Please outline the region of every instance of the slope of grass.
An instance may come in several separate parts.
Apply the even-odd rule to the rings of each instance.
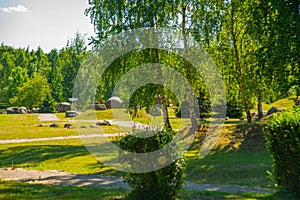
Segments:
[[[188,162],[187,161],[188,166],[186,172],[187,179],[198,183],[229,184],[243,185],[255,187],[256,186],[274,188],[274,183],[268,176],[267,171],[272,171],[272,160],[270,154],[266,149],[263,134],[264,125],[256,123],[252,124],[226,124],[219,139],[213,150],[204,158],[200,159],[198,155],[201,143],[201,136],[205,136],[205,127],[202,132],[198,133],[200,140],[195,142],[190,150],[187,154]]]
[[[279,108],[283,108],[287,110],[290,110],[295,104],[294,100],[291,98],[284,98],[286,99],[282,99],[277,101],[270,104],[262,103],[263,111],[267,112],[270,109],[274,106],[275,107]],[[250,111],[252,112],[257,112],[257,105],[255,108]]]

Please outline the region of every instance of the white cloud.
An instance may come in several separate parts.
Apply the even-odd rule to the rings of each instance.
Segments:
[[[1,8],[0,6],[0,9],[1,11],[9,13],[14,12],[28,12],[28,11],[27,7],[26,7],[22,5],[19,5],[15,7],[9,7]]]

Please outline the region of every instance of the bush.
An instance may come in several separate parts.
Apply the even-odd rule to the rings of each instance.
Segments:
[[[56,110],[56,105],[57,103],[53,100],[52,96],[48,94],[40,107],[39,112],[42,113],[54,113]]]
[[[226,116],[230,117],[231,118],[238,118],[242,117],[243,113],[243,108],[242,104],[237,103],[229,101],[230,102],[227,102],[226,112]]]
[[[131,186],[132,190],[127,198],[131,199],[171,200],[176,198],[177,192],[181,187],[183,183],[183,173],[185,166],[185,161],[182,156],[171,164],[161,169],[154,171],[143,173],[126,173],[124,177],[125,181]],[[121,148],[127,151],[138,153],[143,153],[152,152],[159,149],[163,148],[167,144],[171,142],[173,137],[174,133],[173,131],[145,131],[140,134],[153,134],[153,136],[146,138],[136,137],[133,135],[129,135],[125,137],[120,140],[119,144]],[[148,167],[156,161],[160,159],[148,158],[149,163],[138,163],[138,167]],[[173,146],[174,153],[177,153],[177,147]],[[122,161],[123,165],[126,161],[126,155]],[[142,131],[135,131],[136,133]],[[168,158],[164,158],[163,160]]]
[[[266,136],[268,150],[271,152],[273,159],[273,177],[278,186],[298,195],[300,195],[300,109],[298,108],[292,113],[285,113],[281,115],[276,116],[269,122],[268,127],[269,132]]]

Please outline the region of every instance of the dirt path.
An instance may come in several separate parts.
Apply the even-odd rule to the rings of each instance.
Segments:
[[[61,119],[57,118],[58,117],[54,114],[40,114],[38,118],[39,118],[40,121],[58,121]]]
[[[14,169],[12,168],[0,168],[0,179],[5,180],[22,181],[30,183],[51,184],[63,186],[75,186],[80,187],[84,186],[91,187],[116,188],[120,188],[120,187],[129,189],[129,187],[122,178],[111,176],[106,176],[94,174],[71,174],[66,172],[53,170],[45,170],[41,171],[35,170],[27,170],[19,168]],[[184,190],[209,191],[213,191],[233,193],[247,192],[250,193],[258,193],[263,194],[267,193],[271,193],[274,191],[268,189],[260,188],[252,188],[244,186],[230,185],[224,185],[202,184],[198,184],[190,182],[185,182]]]
[[[33,142],[44,141],[60,140],[75,139],[88,138],[105,137],[114,137],[122,135],[122,133],[117,133],[115,134],[92,134],[86,135],[68,136],[51,137],[47,138],[40,138],[24,139],[20,139],[4,140],[0,140],[0,144],[4,144],[21,143]]]

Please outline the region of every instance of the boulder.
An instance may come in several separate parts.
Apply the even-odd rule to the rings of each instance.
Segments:
[[[82,126],[79,128],[88,128],[86,126]]]
[[[19,107],[18,110],[19,114],[26,114],[27,112],[27,111],[26,107]]]
[[[37,108],[32,108],[31,112],[32,110],[32,113],[38,113],[39,111],[39,109]]]
[[[38,127],[46,127],[46,125],[44,124],[39,124]]]
[[[66,111],[65,116],[67,118],[76,117],[79,113],[76,111]]]
[[[112,125],[108,122],[110,121],[104,120],[102,121],[100,121],[96,122],[96,125],[99,126],[110,126]]]
[[[19,114],[19,110],[18,107],[10,107],[6,109],[8,115],[9,114]]]
[[[71,109],[71,104],[67,102],[60,102],[62,103],[58,103],[58,105],[56,107],[56,111],[59,112],[64,112],[72,110]]]
[[[98,128],[100,126],[94,125],[93,124],[89,126],[92,128]]]
[[[117,108],[121,108],[124,106],[122,105],[123,101],[118,97],[112,97],[110,98],[106,101],[105,105],[107,109]]]
[[[52,123],[54,124],[50,124],[50,127],[58,127],[60,126],[56,123]]]
[[[227,122],[230,118],[229,117],[225,117],[225,119]]]
[[[99,110],[106,110],[107,109],[105,104],[92,104],[90,107],[90,109]]]
[[[73,128],[75,128],[70,124],[66,123],[65,125],[64,123],[64,128],[70,128],[68,129]]]
[[[267,115],[271,115],[271,114],[284,111],[284,109],[278,109],[278,108],[273,106],[269,111],[268,109]]]

